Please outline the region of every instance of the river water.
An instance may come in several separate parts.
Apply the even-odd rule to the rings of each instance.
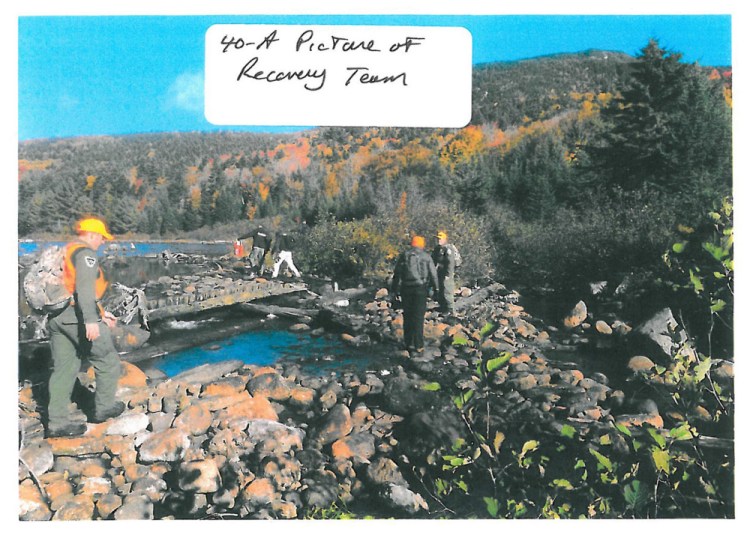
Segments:
[[[348,369],[355,371],[376,371],[386,366],[388,360],[385,348],[370,347],[365,349],[348,346],[334,336],[313,337],[306,333],[294,333],[289,331],[290,322],[281,318],[252,316],[230,308],[224,312],[218,310],[184,318],[168,320],[152,324],[152,334],[149,344],[154,347],[154,354],[159,354],[160,345],[173,347],[176,339],[184,348],[138,363],[146,368],[156,369],[170,377],[199,365],[233,359],[256,365],[271,365],[277,363],[294,363],[307,373],[324,374]],[[222,256],[231,252],[232,243],[180,242],[112,242],[98,253],[109,280],[116,281],[131,287],[140,287],[147,282],[163,276],[185,275],[205,271],[206,265],[176,262],[164,262],[162,252],[206,255],[210,258]],[[36,253],[49,245],[65,245],[61,242],[25,242],[19,242],[19,257]],[[220,328],[229,334],[206,343],[200,343],[201,338]],[[19,307],[21,315],[29,312],[22,302]],[[191,347],[193,340],[200,341]]]
[[[288,332],[289,322],[278,318],[259,318],[231,310],[226,312],[214,311],[186,321],[172,320],[152,325],[151,344],[157,346],[164,340],[184,339],[183,347],[207,332],[230,324],[237,334],[231,332],[206,344],[200,344],[150,360],[146,365],[157,369],[170,376],[198,365],[230,359],[238,359],[248,364],[266,365],[291,361],[298,363],[307,372],[324,373],[347,368],[361,370],[377,370],[389,361],[387,347],[360,349],[349,347],[336,338],[318,337]],[[230,254],[233,245],[229,242],[138,242],[122,241],[108,243],[99,252],[108,279],[133,287],[141,287],[147,282],[163,276],[187,275],[207,270],[205,265],[180,262],[164,262],[162,252],[206,255],[209,259]],[[546,356],[557,361],[575,362],[586,375],[596,372],[604,373],[616,386],[620,386],[624,370],[622,358],[614,348],[598,347],[595,343],[572,346],[561,342],[565,334],[563,329],[557,335],[553,335],[554,345],[545,349]],[[534,316],[548,325],[560,325],[564,312],[573,305],[550,296],[542,297],[522,294],[521,304]],[[50,244],[65,245],[60,242],[19,241],[19,257],[37,252]],[[20,314],[29,313],[25,303],[19,303]]]

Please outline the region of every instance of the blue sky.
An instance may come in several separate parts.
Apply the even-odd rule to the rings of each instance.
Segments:
[[[249,130],[259,128],[214,126],[203,117],[203,93],[204,33],[211,25],[219,23],[298,24],[415,25],[463,26],[473,34],[473,63],[515,60],[562,52],[575,52],[593,48],[637,54],[650,37],[656,37],[664,47],[682,52],[686,61],[725,66],[731,64],[731,17],[727,15],[692,16],[684,15],[653,16],[567,15],[558,16],[462,15],[435,16],[431,15],[341,15],[331,16],[313,15],[295,16],[250,15],[244,16],[156,16],[18,17],[18,140],[87,135],[112,135],[149,132],[182,131]]]

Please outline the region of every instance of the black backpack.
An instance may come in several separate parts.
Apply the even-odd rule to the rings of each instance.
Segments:
[[[421,260],[418,252],[413,250],[409,250],[404,253],[404,264],[402,280],[405,286],[416,286],[425,284],[427,281],[427,274],[425,268],[425,263]]]

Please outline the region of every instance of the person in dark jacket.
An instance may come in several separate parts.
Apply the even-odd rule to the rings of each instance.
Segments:
[[[449,313],[453,313],[455,284],[454,280],[455,274],[456,260],[453,247],[448,242],[447,232],[439,231],[436,236],[438,243],[434,249],[431,257],[436,265],[439,285],[437,289],[437,300],[440,306],[439,311]]]
[[[260,224],[256,229],[249,233],[242,235],[237,239],[240,241],[250,238],[253,240],[251,252],[249,258],[252,267],[256,269],[259,275],[263,274],[265,267],[265,260],[267,253],[271,247],[272,239],[268,231]]]
[[[301,275],[294,264],[292,257],[292,254],[294,246],[294,238],[285,232],[281,232],[274,241],[272,252],[274,255],[274,264],[272,278],[277,278],[282,264],[286,263],[289,268],[298,279]]]
[[[427,299],[430,288],[438,288],[437,270],[429,254],[424,251],[425,243],[424,236],[415,236],[411,242],[411,247],[399,256],[395,266],[391,289],[394,296],[401,299],[403,309],[404,347],[410,351],[422,352],[424,347],[424,320]]]

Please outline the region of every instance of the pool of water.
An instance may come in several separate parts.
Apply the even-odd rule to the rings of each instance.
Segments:
[[[307,334],[298,334],[283,330],[263,329],[243,333],[196,347],[175,352],[149,361],[147,367],[157,369],[170,377],[200,365],[236,359],[248,364],[261,366],[287,362],[298,364],[306,373],[317,374],[345,370],[364,371],[377,370],[386,365],[383,350],[354,348],[346,345],[338,339],[326,337],[313,337]]]

